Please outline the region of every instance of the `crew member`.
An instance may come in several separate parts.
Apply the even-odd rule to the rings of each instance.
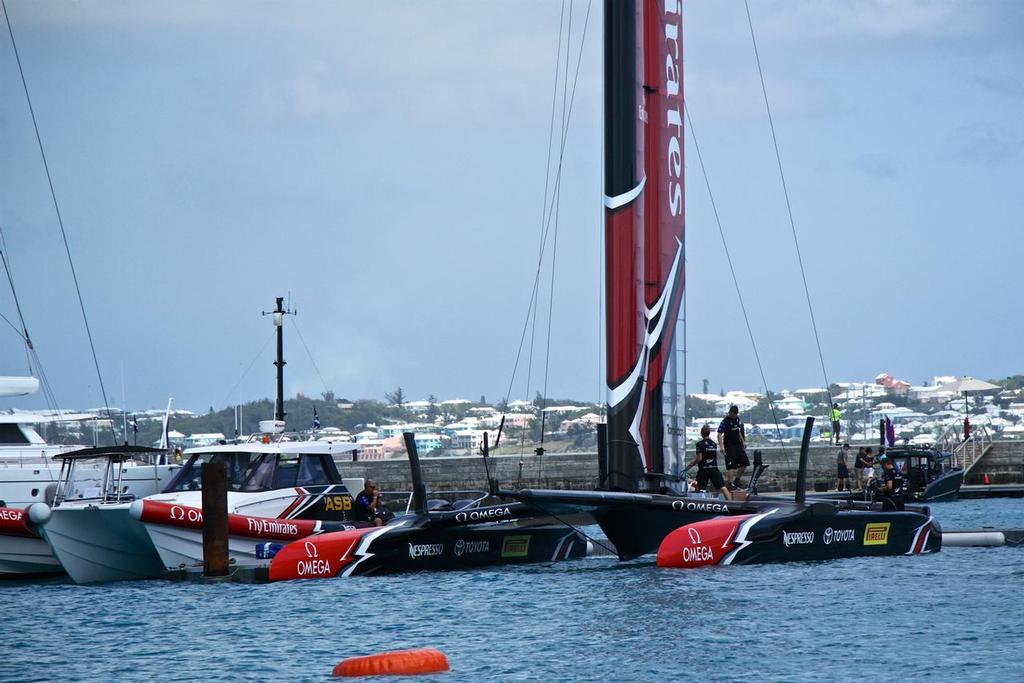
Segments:
[[[861,489],[866,491],[874,474],[873,469],[874,459],[872,447],[866,447],[858,456],[856,466],[861,478]]]
[[[704,490],[709,482],[716,488],[721,491],[727,500],[731,500],[732,496],[717,465],[718,445],[709,438],[711,431],[710,426],[704,425],[701,430],[702,439],[696,444],[696,456],[685,468],[684,472],[694,466],[698,467],[697,482],[698,489]]]
[[[385,520],[384,506],[381,503],[380,492],[374,481],[367,479],[364,484],[364,488],[356,497],[354,506],[356,514],[364,521],[371,522],[376,526],[382,526]]]
[[[840,425],[841,412],[837,403],[833,403],[830,415],[832,426],[832,434],[834,439],[834,443],[838,445],[840,441],[840,437],[841,423]]]
[[[879,460],[883,465],[881,494],[892,500],[898,510],[904,510],[904,487],[903,478],[899,471],[895,468],[892,460],[883,453],[879,456]]]
[[[739,409],[737,405],[731,405],[727,415],[720,424],[717,431],[719,448],[725,452],[726,476],[727,481],[737,488],[740,488],[740,480],[746,468],[750,463],[745,451],[746,446],[744,425],[739,418]]]
[[[850,491],[848,463],[847,459],[850,448],[850,444],[846,443],[842,447],[837,457],[837,490],[841,492],[844,490]]]

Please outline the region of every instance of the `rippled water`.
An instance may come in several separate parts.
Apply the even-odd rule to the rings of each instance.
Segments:
[[[254,585],[193,585],[154,581],[79,587],[60,580],[0,584],[1,680],[161,681],[328,680],[334,663],[346,657],[397,648],[434,646],[448,654],[453,672],[415,680],[770,680],[893,679],[1024,680],[1024,549],[951,548],[932,556],[852,559],[835,562],[659,571],[650,560],[622,563],[607,558],[513,568]],[[988,500],[938,504],[933,511],[945,527],[1024,527],[1024,500]]]

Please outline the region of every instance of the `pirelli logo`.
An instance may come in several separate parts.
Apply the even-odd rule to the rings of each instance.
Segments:
[[[528,556],[528,550],[530,539],[530,535],[521,535],[517,536],[508,536],[503,539],[501,558],[520,558]]]
[[[865,528],[863,544],[866,546],[877,545],[886,545],[888,541],[888,537],[890,526],[890,521],[883,523],[868,524]]]

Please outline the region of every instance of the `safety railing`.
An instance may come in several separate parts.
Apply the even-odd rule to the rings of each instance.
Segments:
[[[963,424],[958,421],[948,427],[935,442],[935,448],[942,451],[951,453],[951,466],[962,468],[966,474],[992,446],[992,436],[987,427],[983,424],[972,426],[969,435],[964,439]]]

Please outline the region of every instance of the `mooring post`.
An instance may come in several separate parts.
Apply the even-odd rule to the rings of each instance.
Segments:
[[[211,463],[201,464],[202,509],[203,515],[203,540],[204,576],[225,576],[229,573],[228,550],[227,483],[225,463]]]

